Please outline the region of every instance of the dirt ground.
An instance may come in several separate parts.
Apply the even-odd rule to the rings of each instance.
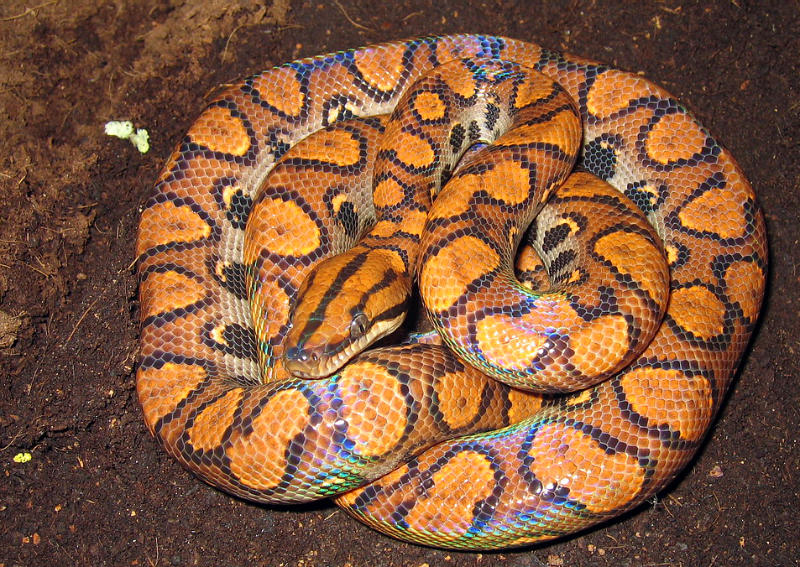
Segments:
[[[77,565],[162,567],[171,565],[290,566],[388,565],[395,566],[659,566],[798,565],[800,382],[800,233],[798,223],[800,204],[800,84],[800,4],[797,0],[623,3],[593,1],[531,2],[508,0],[476,0],[470,8],[458,0],[248,2],[244,0],[101,2],[95,0],[5,1],[0,6],[0,468],[0,567]],[[134,388],[138,327],[137,285],[132,267],[138,217],[164,159],[203,106],[204,95],[216,85],[291,59],[402,37],[469,31],[509,35],[643,72],[679,97],[736,156],[760,196],[770,232],[771,274],[761,321],[728,399],[698,459],[660,498],[612,523],[556,543],[513,552],[468,554],[439,551],[396,542],[357,524],[327,502],[299,508],[264,507],[236,500],[201,483],[165,454],[144,428]],[[142,155],[130,143],[103,135],[103,124],[111,119],[129,119],[150,131],[152,150]]]

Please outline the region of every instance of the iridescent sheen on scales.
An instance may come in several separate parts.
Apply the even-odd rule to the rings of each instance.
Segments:
[[[485,549],[521,546],[573,533],[633,508],[668,484],[693,456],[718,410],[755,324],[763,297],[767,257],[764,222],[752,189],[731,155],[670,94],[640,76],[519,41],[491,36],[461,35],[388,43],[289,63],[231,85],[208,105],[167,161],[141,219],[137,248],[142,326],[137,388],[147,425],[167,451],[202,479],[238,496],[264,502],[296,502],[332,496],[348,514],[393,537],[442,548]],[[419,342],[356,352],[374,339],[368,331],[378,322],[383,333],[408,307],[393,295],[417,274],[422,301],[445,345]],[[305,356],[300,348],[326,333],[342,333],[336,315],[346,315],[347,334],[357,345],[334,374],[318,379],[294,377],[289,372]],[[569,107],[580,120],[576,140],[552,132],[569,131]],[[351,254],[343,267],[324,271],[328,257]],[[359,310],[342,313],[331,307],[342,295]],[[299,293],[309,295],[308,309],[294,306]],[[318,359],[343,350],[313,350]],[[555,174],[545,162],[569,166]],[[565,179],[576,157],[579,171]],[[475,152],[470,145],[494,143]]]

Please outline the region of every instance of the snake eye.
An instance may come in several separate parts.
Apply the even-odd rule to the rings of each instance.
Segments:
[[[361,338],[366,334],[369,322],[367,315],[362,312],[358,312],[353,318],[350,324],[350,337],[354,340]]]

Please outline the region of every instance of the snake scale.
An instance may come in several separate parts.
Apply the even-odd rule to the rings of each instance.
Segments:
[[[692,457],[713,422],[754,326],[764,292],[767,257],[764,221],[752,189],[731,155],[669,94],[640,76],[519,41],[492,36],[456,35],[389,43],[297,61],[252,76],[216,95],[171,155],[141,216],[137,246],[142,327],[137,389],[147,425],[167,451],[202,479],[235,495],[264,503],[298,502],[331,496],[348,514],[389,535],[425,545],[461,549],[490,549],[525,545],[570,534],[627,511],[664,488]],[[416,334],[398,343],[360,351],[399,326],[417,293],[436,333]]]

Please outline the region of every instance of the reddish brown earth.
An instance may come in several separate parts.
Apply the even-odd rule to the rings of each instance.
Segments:
[[[798,415],[800,404],[800,276],[799,43],[800,9],[796,1],[662,2],[642,4],[588,1],[538,3],[507,0],[473,2],[472,9],[455,0],[408,0],[404,3],[277,0],[264,9],[244,0],[103,2],[84,0],[5,1],[0,8],[0,458],[0,567],[47,565],[136,566],[205,565],[588,566],[781,566],[798,564]],[[213,86],[291,59],[395,38],[466,31],[500,34],[535,41],[646,74],[678,96],[732,150],[760,196],[770,232],[771,274],[761,322],[728,399],[698,459],[660,498],[610,524],[550,545],[504,553],[460,554],[399,543],[359,525],[327,503],[299,508],[262,507],[237,500],[200,483],[164,453],[144,428],[134,388],[138,313],[133,246],[140,209],[166,156],[203,106],[203,97]],[[152,150],[143,156],[128,143],[103,135],[103,124],[110,119],[131,119],[151,133]],[[24,452],[32,455],[29,463],[14,462]]]

